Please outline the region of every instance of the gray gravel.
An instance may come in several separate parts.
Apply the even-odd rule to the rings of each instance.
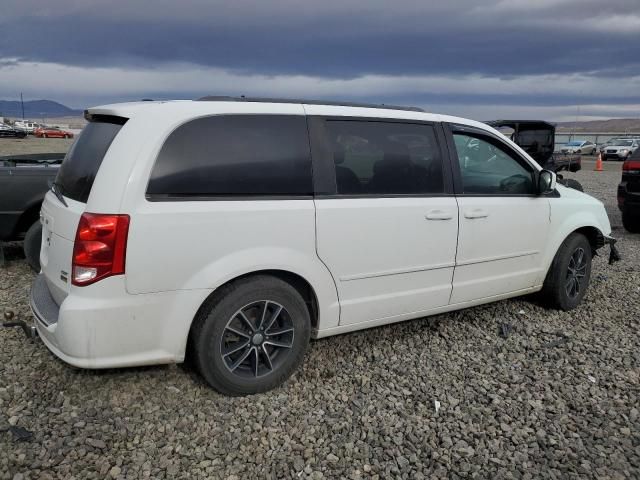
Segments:
[[[33,432],[32,439],[18,443],[10,432],[0,433],[0,479],[21,478],[361,478],[638,478],[640,474],[640,236],[623,232],[615,203],[615,187],[619,179],[619,165],[599,174],[586,169],[572,176],[583,183],[587,191],[606,201],[624,261],[609,267],[605,258],[595,258],[591,287],[583,305],[570,313],[545,310],[529,299],[510,300],[468,310],[313,342],[303,368],[283,387],[269,393],[245,398],[227,398],[213,392],[190,370],[176,366],[94,372],[73,369],[53,357],[41,343],[26,342],[16,330],[0,330],[0,430],[14,424]],[[0,272],[0,311],[10,307],[28,318],[27,296],[32,275],[17,248],[9,250],[9,265]],[[505,338],[500,327],[505,322],[513,327]]]

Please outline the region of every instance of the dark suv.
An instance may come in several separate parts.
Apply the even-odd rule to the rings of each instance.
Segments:
[[[622,213],[623,226],[631,233],[640,233],[640,149],[636,149],[623,164],[621,182],[618,187],[618,191],[617,195],[618,205]]]
[[[49,188],[49,182],[54,180],[65,153],[47,153],[43,154],[17,155],[0,157],[0,242],[15,241],[24,241],[24,251],[28,262],[36,271],[40,271],[39,256],[41,241],[40,208],[46,193]],[[2,252],[0,243],[0,261]]]

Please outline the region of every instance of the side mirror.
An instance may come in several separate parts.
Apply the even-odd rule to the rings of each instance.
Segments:
[[[542,195],[550,193],[554,191],[556,187],[556,175],[554,172],[547,170],[540,170],[538,177],[538,194]]]

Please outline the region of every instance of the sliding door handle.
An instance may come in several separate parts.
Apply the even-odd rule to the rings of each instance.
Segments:
[[[431,210],[426,214],[425,218],[428,220],[449,220],[453,218],[453,217],[452,213],[440,210]]]
[[[487,210],[480,208],[474,208],[476,209],[467,210],[463,213],[465,218],[470,219],[485,218],[489,216],[489,212]]]

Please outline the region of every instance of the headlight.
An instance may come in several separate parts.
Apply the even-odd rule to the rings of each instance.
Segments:
[[[624,154],[628,153],[629,150],[627,149],[620,149],[618,153]]]

